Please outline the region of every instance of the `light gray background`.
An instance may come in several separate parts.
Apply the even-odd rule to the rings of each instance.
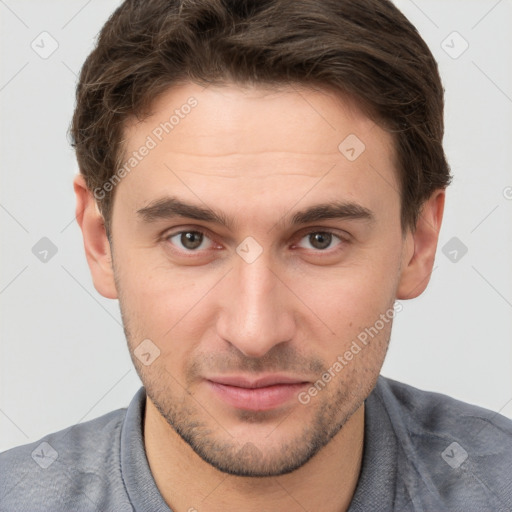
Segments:
[[[66,135],[73,108],[76,77],[99,29],[119,2],[112,0],[33,1],[0,0],[2,58],[0,62],[1,148],[0,237],[1,248],[0,283],[1,328],[0,365],[0,450],[39,439],[45,434],[126,406],[140,385],[126,348],[117,302],[104,299],[94,290],[84,255],[80,231],[74,219],[72,179],[78,169]],[[419,299],[403,302],[403,310],[396,318],[390,350],[382,374],[424,389],[438,391],[512,416],[512,34],[510,27],[512,4],[511,0],[401,0],[396,3],[418,28],[438,60],[446,91],[446,150],[455,178],[447,196],[447,205],[435,268],[429,288]],[[43,237],[49,238],[59,251],[44,264],[32,253],[33,246]],[[443,252],[443,248],[454,236],[469,249],[466,255],[459,250],[454,263]],[[32,41],[40,53],[51,51],[52,37],[59,44],[55,52],[44,59],[31,48]],[[469,48],[455,59],[464,47],[467,40]]]

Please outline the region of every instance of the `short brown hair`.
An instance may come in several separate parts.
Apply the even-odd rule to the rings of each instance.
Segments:
[[[422,205],[435,189],[446,187],[450,181],[450,172],[442,146],[443,130],[443,90],[436,61],[415,28],[389,0],[126,0],[111,16],[100,32],[96,48],[88,57],[81,71],[76,97],[76,106],[70,130],[80,169],[91,192],[102,187],[114,174],[120,165],[123,152],[123,126],[132,115],[142,119],[150,114],[151,105],[157,96],[176,84],[190,81],[202,84],[230,82],[236,83],[285,85],[289,83],[325,87],[354,98],[372,114],[376,122],[392,133],[395,141],[397,170],[401,189],[401,226],[414,228]],[[109,235],[113,196],[113,190],[97,200]]]

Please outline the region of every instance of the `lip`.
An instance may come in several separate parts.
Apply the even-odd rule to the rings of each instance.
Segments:
[[[304,380],[280,375],[268,375],[255,379],[251,379],[244,376],[225,376],[213,377],[206,379],[206,382],[212,392],[225,403],[232,406],[240,409],[258,411],[271,410],[283,405],[293,399],[302,388],[310,384]]]

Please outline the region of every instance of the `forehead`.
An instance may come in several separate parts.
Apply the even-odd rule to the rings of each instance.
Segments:
[[[334,92],[322,89],[313,89],[298,85],[272,87],[268,85],[239,86],[234,84],[212,85],[205,87],[192,83],[185,83],[171,88],[154,101],[151,109],[152,115],[141,122],[134,119],[127,121],[125,131],[125,140],[129,146],[141,142],[144,135],[151,135],[158,143],[163,142],[168,150],[179,149],[185,153],[214,155],[238,152],[294,152],[301,149],[300,153],[339,155],[338,145],[348,135],[347,131],[354,130],[361,139],[368,138],[375,129],[382,142],[392,148],[392,139],[358,108],[355,101]],[[212,135],[216,138],[214,146],[210,144]]]
[[[116,194],[125,196],[134,210],[165,194],[176,196],[180,190],[191,199],[210,198],[218,203],[234,193],[248,201],[256,203],[266,198],[287,203],[288,207],[300,198],[296,194],[307,195],[309,200],[355,200],[378,202],[387,194],[396,203],[398,186],[394,162],[393,140],[390,135],[372,121],[352,102],[328,91],[294,86],[275,88],[259,86],[239,86],[232,84],[203,86],[190,83],[171,88],[154,102],[151,115],[141,122],[132,120],[125,127],[123,162],[127,170]]]

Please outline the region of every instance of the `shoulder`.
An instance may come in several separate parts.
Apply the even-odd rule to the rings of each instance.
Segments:
[[[460,401],[439,393],[429,392],[380,376],[374,395],[383,404],[400,447],[402,480],[412,501],[426,494],[419,488],[428,489],[429,503],[443,504],[448,511],[462,506],[466,510],[484,510],[490,507],[494,510],[510,510],[512,506],[512,420],[492,411]]]
[[[452,432],[464,438],[475,438],[478,428],[486,428],[486,432],[482,432],[484,438],[489,440],[494,436],[507,440],[512,441],[512,421],[496,412],[461,401],[440,393],[425,391],[403,383],[380,376],[376,390],[385,404],[400,411],[409,421],[428,431],[437,432]]]
[[[0,454],[0,510],[11,511],[74,510],[78,511],[106,509],[105,504],[114,503],[122,484],[119,455],[121,431],[127,409],[119,409],[96,419],[76,425],[46,436],[38,441],[11,449]]]

